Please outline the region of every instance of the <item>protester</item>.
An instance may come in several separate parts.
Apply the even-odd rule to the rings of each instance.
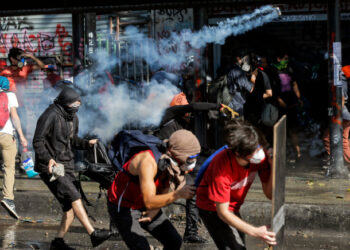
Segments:
[[[254,55],[252,59],[252,70],[257,72],[254,84],[254,89],[251,94],[247,96],[246,102],[244,106],[244,117],[253,125],[260,128],[262,126],[261,122],[261,118],[263,109],[265,103],[265,99],[271,98],[273,93],[272,94],[272,90],[269,77],[264,71],[262,64],[262,57],[259,55]]]
[[[255,128],[246,121],[238,119],[227,124],[226,128],[226,139],[228,148],[223,150],[214,157],[204,174],[202,179],[197,189],[197,205],[199,209],[199,214],[203,222],[214,241],[218,249],[246,249],[245,244],[245,234],[262,239],[265,242],[270,245],[276,245],[275,233],[267,231],[267,226],[254,227],[240,218],[239,210],[254,179],[257,172],[261,181],[264,194],[271,200],[272,194],[272,185],[271,162],[266,156],[266,152],[263,145],[265,144]]]
[[[201,149],[198,139],[189,131],[181,129],[175,132],[171,135],[167,143],[166,152],[162,153],[158,162],[155,156],[151,150],[145,150],[132,155],[130,159],[123,165],[123,171],[118,172],[112,185],[108,191],[109,209],[112,219],[125,243],[131,249],[150,249],[149,244],[143,230],[145,230],[162,243],[165,249],[180,249],[182,242],[181,237],[161,208],[181,198],[188,199],[194,196],[195,192],[195,188],[189,185],[185,185],[185,179],[184,175],[195,165],[197,157]],[[169,189],[174,190],[169,192]]]
[[[18,102],[15,93],[8,92],[9,88],[9,82],[7,78],[0,76],[0,118],[1,122],[0,127],[0,148],[4,162],[4,166],[3,195],[3,199],[1,200],[1,204],[9,213],[13,218],[19,219],[15,206],[14,201],[14,193],[15,171],[15,160],[17,152],[17,148],[16,143],[14,136],[14,127],[19,135],[20,142],[23,147],[27,147],[27,141],[22,131],[20,119],[17,113]]]
[[[246,101],[247,95],[253,92],[256,78],[258,71],[254,70],[250,76],[251,69],[251,65],[250,58],[249,54],[242,51],[236,57],[236,63],[227,75],[227,83],[229,92],[232,96],[231,102],[227,105],[238,113],[240,117],[244,117],[244,105]],[[247,75],[251,77],[249,81]]]
[[[275,71],[274,75],[274,79],[280,87],[278,101],[281,113],[280,115],[287,114],[287,132],[291,140],[291,141],[295,155],[295,160],[300,160],[301,156],[301,152],[297,133],[298,123],[298,107],[303,105],[301,98],[301,94],[297,83],[294,77],[293,73],[293,69],[289,66],[288,61],[289,58],[287,53],[281,52],[276,55],[276,62],[272,64]]]
[[[42,69],[45,67],[44,63],[39,59],[32,54],[24,52],[22,49],[16,48],[11,48],[8,54],[8,58],[10,65],[4,68],[0,73],[1,76],[7,77],[10,82],[10,91],[15,92],[17,96],[18,100],[18,113],[21,118],[23,124],[22,128],[25,136],[27,133],[26,129],[27,119],[27,114],[25,106],[25,102],[24,98],[26,89],[28,84],[28,76],[34,71]]]
[[[350,73],[350,65],[345,65],[347,66],[342,67],[341,77],[342,85],[342,116],[343,120],[342,124],[343,130],[343,152],[344,162],[346,166],[350,169],[350,147],[349,143],[350,123],[350,114],[349,110],[350,106],[348,93],[349,89]],[[332,162],[330,155],[330,132],[328,127],[324,132],[323,139],[324,144],[327,154],[327,161],[326,166],[328,170]]]
[[[63,211],[63,215],[57,236],[51,243],[51,249],[73,249],[64,242],[63,238],[68,231],[73,221],[75,216],[77,217],[90,236],[91,242],[94,247],[99,245],[104,241],[109,238],[111,234],[108,230],[102,229],[94,229],[88,218],[87,214],[83,206],[74,173],[74,156],[73,149],[87,149],[97,142],[97,139],[85,140],[78,137],[78,119],[76,113],[78,111],[81,101],[79,94],[72,88],[66,87],[60,93],[55,100],[44,112],[39,118],[36,128],[33,140],[33,144],[35,152],[35,171],[39,172],[41,178],[59,202]],[[59,168],[59,164],[64,164],[64,176],[55,173]]]

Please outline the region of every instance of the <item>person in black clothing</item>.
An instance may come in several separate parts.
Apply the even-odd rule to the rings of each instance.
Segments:
[[[39,118],[36,128],[33,140],[33,144],[35,152],[35,171],[39,172],[41,178],[60,203],[63,211],[63,215],[57,236],[51,243],[50,249],[73,249],[64,242],[63,238],[76,216],[87,231],[94,247],[99,245],[110,237],[110,231],[103,229],[94,229],[89,220],[86,212],[81,200],[81,196],[78,190],[74,172],[74,156],[73,149],[87,149],[98,141],[96,139],[90,140],[81,139],[78,135],[78,119],[76,114],[81,103],[79,94],[72,88],[66,87],[60,93],[53,103],[44,112]],[[55,175],[59,163],[64,165],[64,176],[59,176]]]

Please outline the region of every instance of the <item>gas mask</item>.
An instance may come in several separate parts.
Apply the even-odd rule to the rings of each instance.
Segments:
[[[250,163],[254,164],[258,164],[262,162],[265,158],[265,154],[263,149],[261,148],[256,152],[255,152],[251,158],[249,160]]]
[[[17,67],[19,68],[23,68],[23,67],[25,64],[25,58],[23,57],[19,59],[18,60]]]
[[[247,55],[245,56],[241,59],[241,67],[243,71],[248,72],[250,71],[251,67],[249,60],[249,56]]]

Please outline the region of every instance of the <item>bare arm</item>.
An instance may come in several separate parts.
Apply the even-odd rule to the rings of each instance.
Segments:
[[[157,194],[156,186],[154,182],[154,178],[157,173],[157,165],[152,156],[148,154],[143,155],[141,159],[135,159],[137,173],[139,177],[140,182],[140,186],[143,197],[144,202],[147,210],[152,210],[160,208],[165,206],[171,203],[180,198],[184,198],[187,199],[193,197],[195,193],[195,187],[186,185],[182,188],[169,193],[161,194]]]
[[[293,90],[297,98],[300,99],[301,97],[297,82],[295,80],[293,83]]]
[[[263,99],[266,99],[272,97],[272,90],[270,89],[266,89],[263,95]]]
[[[259,238],[265,242],[270,245],[276,245],[276,241],[275,234],[276,233],[267,231],[267,226],[255,227],[246,222],[230,211],[229,210],[229,203],[222,203],[216,202],[216,210],[219,218],[227,224],[246,234],[250,235],[250,236]]]
[[[27,141],[24,135],[22,130],[21,125],[20,119],[18,115],[17,110],[15,107],[11,107],[10,110],[10,114],[13,125],[17,131],[18,133],[21,144],[23,147],[27,147]]]
[[[42,69],[45,67],[45,64],[39,59],[32,54],[28,53],[25,53],[24,56],[28,58],[31,58],[36,64],[37,65],[33,65],[33,69],[35,70]]]

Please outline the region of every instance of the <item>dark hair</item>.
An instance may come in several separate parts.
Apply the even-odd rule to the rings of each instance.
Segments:
[[[237,152],[240,156],[244,157],[249,155],[253,153],[257,149],[258,145],[266,146],[266,141],[261,133],[253,126],[248,122],[244,120],[240,119],[235,119],[226,124],[225,129],[225,139],[228,146],[233,152]]]
[[[17,57],[23,53],[25,52],[21,49],[19,48],[11,48],[9,51],[8,56],[9,61],[10,59],[10,57],[17,59]]]

